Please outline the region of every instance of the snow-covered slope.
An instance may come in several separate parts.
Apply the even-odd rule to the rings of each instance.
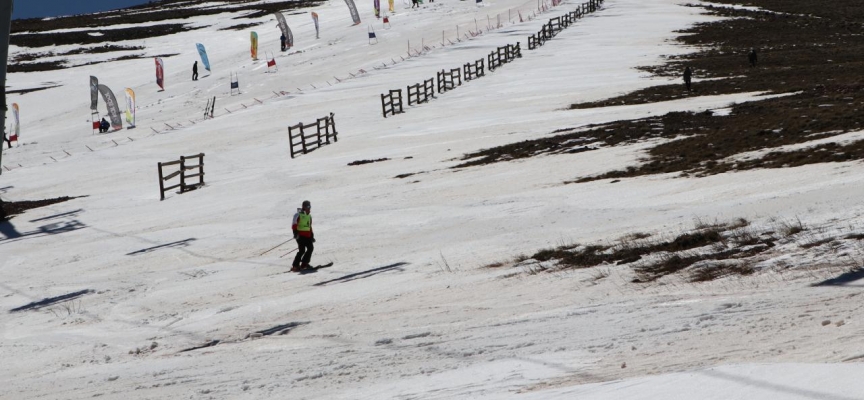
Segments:
[[[860,353],[861,309],[855,288],[807,287],[815,272],[695,285],[634,286],[626,270],[610,268],[608,278],[597,281],[592,270],[553,275],[527,275],[479,267],[563,242],[604,240],[635,231],[674,231],[690,225],[693,218],[801,218],[806,221],[861,221],[855,205],[864,192],[859,164],[817,165],[787,170],[754,171],[691,179],[662,176],[574,185],[562,182],[636,163],[645,144],[567,155],[549,156],[456,171],[449,168],[466,152],[546,135],[557,129],[683,110],[714,109],[753,99],[753,95],[711,96],[658,104],[571,111],[568,104],[606,98],[654,84],[635,68],[687,50],[673,45],[674,31],[711,18],[671,0],[607,0],[602,10],[583,19],[538,50],[527,51],[526,40],[548,19],[576,8],[571,0],[522,24],[537,2],[498,0],[485,3],[439,0],[416,10],[400,2],[387,30],[371,14],[371,4],[359,5],[364,24],[352,26],[344,2],[334,0],[314,10],[321,16],[321,38],[316,40],[308,13],[286,16],[296,38],[294,52],[277,54],[278,73],[266,73],[266,64],[248,57],[248,31],[218,31],[236,23],[227,15],[197,18],[194,23],[207,28],[146,41],[147,54],[181,53],[166,59],[166,91],[157,92],[152,59],[121,61],[56,71],[9,75],[11,90],[55,83],[63,86],[9,98],[21,105],[23,146],[4,152],[0,192],[8,200],[87,196],[19,215],[6,224],[0,246],[0,309],[9,310],[40,299],[88,289],[94,292],[50,309],[2,314],[2,398],[347,398],[805,398],[852,399],[860,392],[860,365],[754,364],[839,362]],[[483,57],[498,46],[522,41],[524,57],[404,114],[382,119],[379,95]],[[138,128],[106,135],[90,135],[88,76],[94,75],[119,94],[128,86],[138,95]],[[335,266],[307,275],[289,274],[291,244],[261,255],[290,236],[290,217],[305,199],[311,200],[317,241],[313,265],[332,261]],[[156,163],[205,152],[207,186],[159,202]],[[289,158],[287,128],[334,112],[340,141],[294,159]],[[193,83],[190,77],[196,42],[206,44],[214,72]],[[278,50],[278,34],[273,17],[262,17],[260,52]],[[216,118],[199,120],[210,96],[217,96]],[[242,95],[229,97],[230,72],[239,72]],[[258,337],[252,333],[282,325],[287,334]],[[705,367],[704,371],[634,379],[629,378]],[[354,160],[389,158],[390,161],[347,167]],[[486,25],[500,16],[503,27],[487,32]],[[375,29],[380,43],[368,44],[369,24]],[[466,38],[463,33],[480,28],[484,34]],[[180,352],[216,340],[216,346]]]

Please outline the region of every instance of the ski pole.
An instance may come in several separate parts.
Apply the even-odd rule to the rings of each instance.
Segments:
[[[299,249],[296,249],[292,250],[287,253],[286,253],[279,257],[279,258],[283,258],[288,255],[298,250]]]
[[[264,256],[263,255],[287,243],[294,239],[290,239],[286,241],[281,243],[274,247],[260,254],[260,255]]]

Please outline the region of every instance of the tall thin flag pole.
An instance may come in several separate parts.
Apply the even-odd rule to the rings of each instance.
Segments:
[[[6,102],[6,94],[5,89],[9,42],[13,4],[13,0],[0,0],[0,43],[3,43],[0,47],[0,59],[2,59],[2,68],[0,68],[0,101],[2,101],[3,122],[0,128],[0,133],[5,140],[6,134],[6,127],[5,123],[7,107]],[[2,147],[3,141],[0,139],[0,174],[2,174]]]

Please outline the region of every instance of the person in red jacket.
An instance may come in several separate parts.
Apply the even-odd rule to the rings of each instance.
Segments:
[[[309,264],[314,248],[313,244],[315,241],[312,229],[311,204],[308,200],[302,202],[302,208],[297,211],[293,218],[292,227],[293,234],[298,246],[298,251],[293,262],[291,271],[296,272],[310,268]]]

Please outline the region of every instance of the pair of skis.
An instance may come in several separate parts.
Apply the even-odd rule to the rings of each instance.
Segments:
[[[295,272],[302,274],[313,273],[320,269],[331,267],[333,264],[333,262],[329,262],[329,263],[321,265],[316,266]],[[272,251],[289,242],[295,239],[290,239],[286,241],[260,254],[262,256]],[[293,253],[299,249],[294,249],[284,254],[279,257],[280,259],[285,257]]]

